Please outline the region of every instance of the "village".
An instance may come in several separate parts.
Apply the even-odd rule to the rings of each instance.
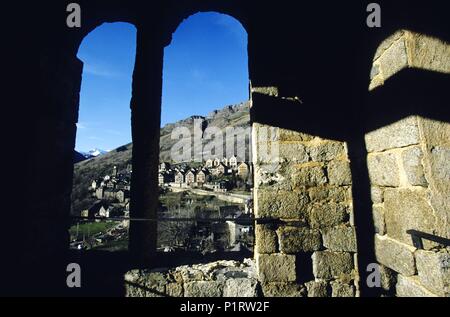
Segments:
[[[202,163],[185,163],[173,165],[167,162],[160,162],[158,170],[158,178],[160,194],[160,204],[157,217],[162,220],[182,218],[193,219],[183,223],[172,221],[159,222],[158,229],[159,250],[169,252],[180,249],[202,252],[253,250],[253,232],[252,165],[246,162],[239,162],[236,157],[208,159]],[[91,207],[80,212],[81,221],[77,223],[76,228],[72,226],[72,247],[79,249],[98,247],[104,247],[105,243],[125,245],[129,223],[130,195],[132,168],[131,163],[120,169],[115,165],[109,174],[92,180],[89,190],[95,201]],[[92,233],[90,238],[86,238],[86,233],[80,234],[79,225],[90,227],[92,221],[103,229]],[[111,225],[99,226],[100,221]],[[218,219],[216,223],[205,219]]]
[[[176,166],[172,169],[169,163],[162,162],[159,167],[159,186],[202,188],[208,190],[212,190],[215,192],[226,192],[237,187],[251,188],[251,177],[252,173],[251,164],[244,162],[239,162],[235,155],[229,158],[222,158],[208,159],[203,166],[196,168],[185,164],[180,166]]]

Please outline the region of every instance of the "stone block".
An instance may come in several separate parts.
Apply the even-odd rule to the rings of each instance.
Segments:
[[[338,251],[357,252],[356,237],[354,228],[349,226],[342,225],[337,227],[329,228],[323,230],[323,243],[326,248],[332,251]]]
[[[442,40],[418,33],[408,32],[407,43],[409,49],[411,66],[418,68],[444,73],[450,73],[450,45]]]
[[[280,245],[280,249],[283,253],[290,254],[294,254],[300,252],[310,252],[315,251],[320,249],[322,245],[320,232],[318,230],[301,227],[291,227],[283,226],[278,229],[277,233],[279,237]]]
[[[278,248],[278,238],[276,232],[268,225],[261,224],[257,224],[255,228],[255,253],[276,253]]]
[[[168,278],[164,273],[156,271],[136,270],[132,270],[127,272],[124,276],[126,292],[126,297],[161,297],[165,295],[166,290],[166,286],[168,283]]]
[[[334,282],[331,282],[332,293],[332,297],[355,297],[355,289],[354,285],[352,285],[341,283],[336,281],[332,281]]]
[[[307,296],[310,297],[328,297],[328,283],[325,281],[311,281],[306,283],[305,284],[305,285],[307,289]]]
[[[309,200],[307,193],[300,191],[277,190],[262,188],[255,190],[257,202],[256,200],[256,213],[258,217],[278,218],[297,219],[301,219],[305,217],[307,204],[308,204]]]
[[[384,189],[380,188],[380,187],[372,185],[371,188],[371,197],[373,204],[378,204],[383,203],[384,199]]]
[[[258,283],[256,279],[246,278],[235,278],[226,280],[224,289],[223,293],[223,297],[257,297],[257,287]]]
[[[435,146],[431,151],[429,158],[430,165],[431,171],[431,176],[433,179],[433,184],[437,187],[439,191],[448,193],[450,190],[450,164],[448,163],[450,160],[450,147],[439,146]]]
[[[280,142],[278,146],[279,152],[279,160],[282,162],[305,163],[309,161],[309,156],[307,152],[306,148],[303,144],[295,142]]]
[[[285,190],[291,190],[291,185],[289,181],[285,172],[281,170],[281,164],[277,163],[270,163],[266,164],[258,164],[254,166],[254,184],[255,188],[260,188],[269,186],[273,188]]]
[[[183,297],[183,287],[181,284],[177,283],[170,283],[166,285],[166,294],[170,297]]]
[[[372,213],[374,225],[375,232],[383,236],[386,232],[385,220],[384,211],[384,206],[382,205],[373,205],[372,209]]]
[[[307,150],[312,161],[315,162],[325,162],[341,158],[346,158],[346,154],[345,150],[344,143],[340,142],[324,141],[314,146],[310,146]]]
[[[309,221],[312,228],[320,228],[333,227],[345,222],[349,218],[346,210],[347,206],[340,204],[335,204],[331,203],[319,206],[314,206],[310,213],[310,217]]]
[[[386,189],[385,194],[385,201],[384,206],[386,229],[387,234],[392,238],[413,246],[411,236],[405,231],[412,229],[428,233],[433,233],[435,227],[436,221],[433,210],[430,206],[427,189]],[[424,246],[428,249],[436,244],[428,241],[424,241]]]
[[[400,184],[400,176],[399,172],[400,170],[397,161],[395,153],[391,153],[387,153],[375,154],[370,154],[367,160],[368,164],[368,168],[370,180],[373,185],[383,186],[398,187]]]
[[[336,278],[343,274],[351,274],[354,267],[353,258],[350,253],[340,253],[328,251],[317,251],[312,254],[313,266],[313,273],[316,279],[331,279]]]
[[[264,297],[305,297],[306,293],[306,289],[300,285],[293,283],[262,283],[262,289]]]
[[[450,123],[442,121],[435,120],[422,117],[419,117],[418,120],[423,137],[424,135],[425,142],[429,148],[434,148],[440,146],[448,145],[448,140],[450,140]]]
[[[431,292],[421,285],[416,276],[408,277],[402,276],[404,275],[399,274],[397,279],[396,290],[396,296],[399,297],[437,297],[437,295]]]
[[[328,165],[328,169],[327,167],[329,181],[331,185],[341,186],[350,185],[352,184],[352,177],[351,173],[350,164],[348,161],[341,161],[335,160],[337,161],[331,161]]]
[[[373,59],[373,61],[377,60],[388,48],[392,46],[392,44],[399,40],[400,38],[404,36],[405,32],[404,30],[399,30],[392,35],[387,38],[378,46],[377,50]]]
[[[404,147],[409,145],[418,144],[420,141],[420,136],[416,116],[411,116],[397,122],[378,129],[367,134],[366,133],[365,139],[368,152],[377,152],[389,149]]]
[[[191,281],[193,282],[188,282],[184,284],[184,290],[185,288],[184,295],[186,297],[222,297],[223,290],[224,286],[223,283],[216,281]]]
[[[277,87],[269,86],[267,87],[251,87],[251,93],[260,94],[277,97],[279,93],[278,94],[278,89]]]
[[[278,131],[279,139],[281,142],[286,141],[295,141],[306,142],[310,141],[315,138],[314,137],[314,136],[303,133],[285,129],[279,128]]]
[[[447,251],[435,252],[431,251],[419,250],[415,252],[418,275],[420,283],[429,290],[441,296],[450,297],[450,253]]]
[[[382,54],[378,60],[384,80],[389,78],[401,70],[408,66],[408,60],[405,41],[404,38],[400,38],[400,39],[396,41]]]
[[[158,293],[153,290],[146,290],[145,288],[137,286],[126,284],[125,287],[125,297],[163,297],[162,293]]]
[[[375,240],[375,252],[377,261],[391,269],[406,276],[410,276],[415,275],[416,271],[414,255],[415,248],[397,241],[386,236],[381,236],[376,233]]]
[[[292,177],[292,185],[295,187],[301,186],[310,187],[322,185],[327,183],[327,178],[325,175],[325,169],[321,166],[302,166],[294,171]]]
[[[296,281],[296,258],[294,255],[276,254],[257,254],[256,257],[257,270],[259,275],[260,280],[263,282],[292,282]]]
[[[320,186],[322,187],[313,187],[308,190],[310,201],[313,203],[324,203],[324,204],[332,202],[336,203],[340,203],[350,201],[351,197],[351,188],[349,187]]]
[[[128,271],[124,274],[124,281],[131,283],[136,283],[139,279],[141,275],[141,273],[139,269],[136,269]]]
[[[422,150],[418,147],[413,147],[407,149],[403,151],[401,155],[403,164],[403,168],[406,175],[406,178],[409,184],[413,186],[427,186],[427,182],[424,175],[423,167],[422,163],[423,155]]]

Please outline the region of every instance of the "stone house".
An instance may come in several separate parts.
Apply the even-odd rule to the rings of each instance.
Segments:
[[[247,178],[250,172],[250,169],[249,164],[245,163],[246,162],[242,162],[238,165],[237,170],[237,175],[243,179]]]
[[[185,174],[182,170],[178,171],[175,175],[174,183],[175,182],[177,184],[181,184],[185,182]]]
[[[226,224],[228,225],[229,235],[229,245],[231,246],[235,245],[238,241],[242,239],[243,235],[248,233],[250,231],[250,227],[248,226],[241,225],[233,221],[227,221]]]
[[[97,217],[109,217],[109,215],[110,209],[108,205],[102,201],[97,201],[90,207],[88,211],[88,215],[90,218]]]
[[[116,199],[116,192],[114,190],[110,189],[105,189],[103,193],[103,199],[108,200],[112,200]]]
[[[209,177],[209,171],[205,169],[206,170],[201,170],[197,173],[196,178],[196,182],[199,184],[203,184],[207,182]]]
[[[95,193],[95,197],[100,200],[103,199],[104,189],[103,187],[100,187],[96,189]]]
[[[190,171],[186,173],[185,178],[185,183],[188,185],[193,185],[191,184],[195,183],[196,178],[195,176],[195,172],[194,170],[190,170]]]
[[[100,217],[104,217],[108,218],[109,216],[109,211],[110,213],[109,207],[102,206],[99,210],[97,215],[95,216]]]
[[[228,167],[222,163],[221,163],[216,167],[216,171],[217,175],[228,175],[229,173]]]
[[[158,172],[158,182],[159,186],[160,186],[164,185],[165,181],[165,173],[160,172],[159,174]]]
[[[122,190],[120,190],[115,193],[115,197],[119,202],[123,203],[125,200],[126,196],[126,192]]]
[[[237,168],[238,164],[237,158],[236,156],[232,156],[229,160],[229,166],[234,169],[235,168]]]

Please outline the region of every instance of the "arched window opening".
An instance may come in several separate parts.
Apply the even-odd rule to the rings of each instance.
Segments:
[[[182,23],[173,35],[172,43],[165,48],[164,56],[159,178],[160,191],[158,217],[158,250],[166,252],[180,251],[203,254],[214,254],[213,259],[252,257],[254,232],[252,204],[253,170],[251,162],[250,142],[251,132],[249,121],[249,81],[246,31],[238,21],[227,15],[211,12],[194,14]]]
[[[117,250],[128,249],[128,221],[124,221],[129,215],[129,205],[131,181],[131,144],[130,103],[133,71],[136,47],[136,29],[132,24],[119,22],[102,24],[86,36],[80,46],[77,56],[83,63],[83,69],[74,159],[74,173],[71,200],[71,211],[72,219],[69,230],[71,249],[92,250]]]

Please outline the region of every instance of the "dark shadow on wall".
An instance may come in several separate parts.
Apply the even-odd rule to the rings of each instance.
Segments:
[[[416,115],[435,120],[446,122],[450,122],[450,74],[446,74],[410,68],[401,71],[386,81],[384,86],[381,86],[369,93],[369,97],[367,105],[364,109],[364,124],[366,133],[395,122],[411,115]]]
[[[375,232],[372,214],[371,185],[367,164],[367,152],[364,135],[369,132],[393,123],[412,115],[416,115],[440,121],[450,122],[449,94],[450,80],[450,75],[416,69],[405,69],[386,81],[385,85],[366,93],[366,103],[354,108],[352,113],[344,109],[345,105],[329,97],[328,102],[322,98],[321,103],[331,105],[327,107],[303,105],[289,100],[258,94],[253,95],[254,102],[258,107],[257,111],[253,108],[253,117],[254,121],[295,131],[309,134],[329,139],[347,142],[351,164],[354,212],[358,247],[358,263],[361,282],[361,296],[380,296],[380,290],[366,287],[367,274],[366,270],[368,263],[376,263],[374,248],[374,236]]]
[[[412,115],[416,115],[443,122],[450,122],[449,94],[450,80],[450,75],[416,69],[406,69],[395,75],[382,86],[369,93],[367,103],[361,114],[366,133],[398,121]],[[379,296],[383,290],[368,287],[366,281],[369,273],[366,269],[370,263],[377,263],[375,255],[374,244],[375,231],[372,213],[371,186],[367,164],[367,151],[363,134],[348,140],[348,146],[353,178],[353,193],[355,216],[355,223],[357,230],[358,256],[358,264],[360,272],[361,292],[363,296]]]

